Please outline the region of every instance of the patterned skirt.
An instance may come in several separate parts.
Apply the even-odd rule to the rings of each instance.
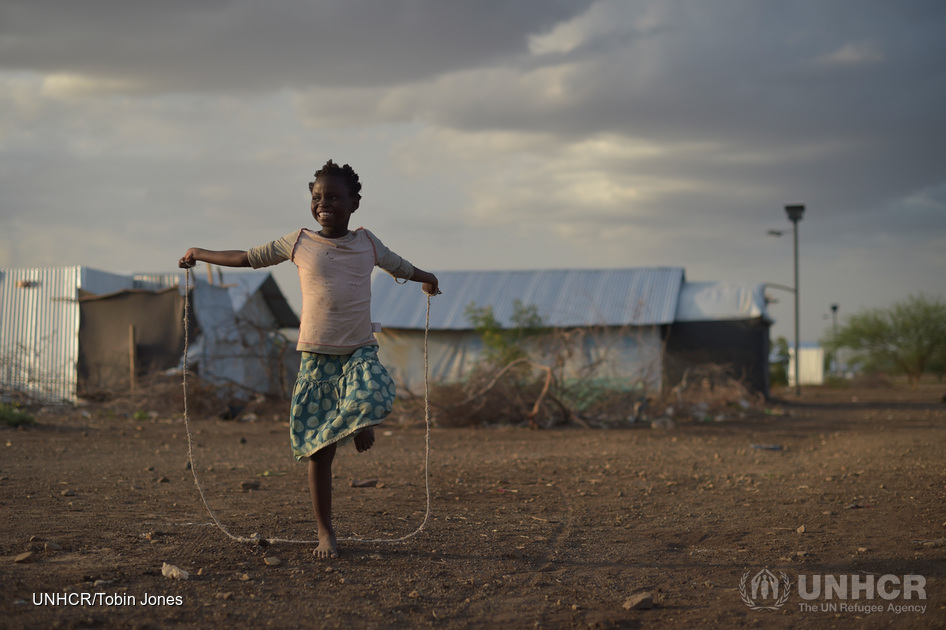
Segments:
[[[303,352],[299,372],[292,396],[290,416],[290,435],[293,454],[297,460],[302,460],[324,447],[339,441],[348,441],[364,428],[379,424],[390,413],[396,393],[395,384],[377,357],[377,346],[365,346],[348,355],[333,355]]]

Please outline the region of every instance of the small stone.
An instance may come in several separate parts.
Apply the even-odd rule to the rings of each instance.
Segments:
[[[356,488],[372,488],[378,486],[379,480],[375,478],[376,479],[352,480],[351,487]]]
[[[858,549],[858,553],[866,553],[868,552],[868,548],[864,547],[859,547]]]
[[[224,600],[229,600],[233,597],[231,592],[219,592],[215,594],[215,598],[217,599]]]
[[[97,587],[101,587],[110,585],[112,582],[112,580],[98,579],[93,582],[93,586]]]
[[[157,479],[157,482],[160,483],[169,483],[169,478],[165,476],[161,476],[161,477]]]
[[[162,575],[171,579],[186,580],[189,578],[189,573],[186,571],[174,565],[163,563],[162,570]]]
[[[44,546],[47,551],[62,551],[63,547],[59,544],[55,542],[50,541],[46,542]]]
[[[252,579],[250,575],[248,573],[244,573],[239,576],[240,581],[249,581]]]
[[[35,558],[35,554],[31,551],[27,551],[19,554],[15,557],[14,562],[22,564],[29,563],[33,562]]]
[[[241,483],[241,488],[243,492],[247,492],[253,490],[258,490],[260,487],[260,480],[252,480],[250,481],[245,481]]]
[[[408,596],[413,599],[417,599],[421,596],[420,595],[415,589],[415,591],[410,592]]]
[[[802,525],[796,529],[796,532],[800,534],[802,534],[806,532],[806,526],[804,525]]]
[[[626,610],[641,610],[652,609],[654,606],[653,598],[650,592],[643,592],[633,595],[624,602],[623,607]]]
[[[76,496],[76,492],[74,490],[68,489],[66,490],[61,491],[61,496],[67,497]]]
[[[268,556],[263,558],[263,562],[268,566],[278,566],[281,564],[281,560],[276,557]]]

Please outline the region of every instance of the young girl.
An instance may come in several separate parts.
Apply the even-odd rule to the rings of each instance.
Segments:
[[[298,349],[303,355],[292,397],[290,416],[291,447],[296,460],[308,459],[308,481],[318,526],[319,545],[314,553],[319,558],[337,558],[336,534],[331,521],[332,465],[338,443],[352,438],[358,453],[369,449],[375,441],[373,428],[391,411],[396,386],[378,360],[374,326],[370,318],[370,279],[373,266],[379,266],[395,277],[423,283],[422,288],[429,296],[439,293],[437,277],[418,268],[385,247],[370,231],[360,228],[349,232],[349,217],[360,207],[360,178],[349,165],[340,167],[330,159],[316,174],[310,185],[312,215],[321,228],[317,233],[304,227],[272,242],[249,250],[216,251],[190,247],[178,263],[181,268],[190,268],[200,261],[224,266],[260,268],[291,260],[298,268],[303,300]]]

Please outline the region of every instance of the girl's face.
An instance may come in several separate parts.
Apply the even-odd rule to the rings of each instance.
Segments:
[[[359,206],[359,199],[352,194],[344,178],[336,175],[325,175],[317,178],[311,190],[312,195],[311,208],[312,215],[321,227],[319,234],[328,238],[337,238],[347,234],[350,216]]]

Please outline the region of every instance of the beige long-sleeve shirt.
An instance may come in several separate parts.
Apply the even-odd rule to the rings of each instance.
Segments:
[[[410,278],[414,269],[411,263],[391,251],[370,231],[360,228],[339,239],[330,239],[319,236],[316,232],[303,228],[267,244],[247,250],[248,258],[252,268],[260,268],[291,260],[298,268],[303,301],[299,339],[296,350],[329,354],[349,354],[361,346],[378,345],[374,337],[370,312],[372,268],[378,266],[397,278]]]

